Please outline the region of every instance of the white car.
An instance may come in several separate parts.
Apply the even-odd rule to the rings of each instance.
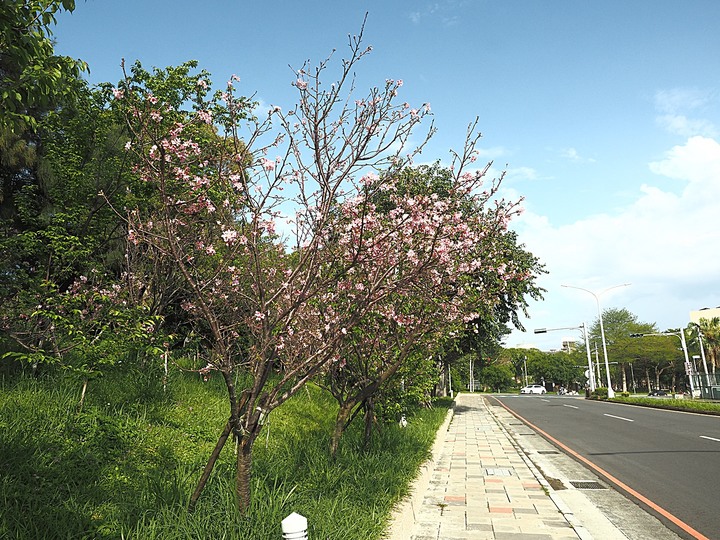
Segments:
[[[521,394],[546,394],[546,388],[542,385],[538,384],[534,384],[523,387],[520,391]]]

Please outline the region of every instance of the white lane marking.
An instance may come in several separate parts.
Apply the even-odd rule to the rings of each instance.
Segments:
[[[550,401],[547,399],[541,398],[543,400],[541,401],[548,402]]]
[[[700,436],[700,438],[705,438],[703,439],[711,440],[716,442],[720,442],[720,439],[712,437],[706,436]]]
[[[622,420],[629,422],[635,422],[633,421],[635,420],[622,417],[609,414],[604,414],[604,416],[605,416]]]
[[[563,404],[564,407],[575,408],[573,409],[578,409],[579,407],[573,405]]]

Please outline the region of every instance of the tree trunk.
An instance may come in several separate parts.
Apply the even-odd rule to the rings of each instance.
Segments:
[[[238,444],[236,476],[236,495],[238,508],[241,514],[246,514],[250,506],[251,496],[251,481],[252,455],[252,445],[253,439],[252,435],[248,435],[240,440]]]
[[[623,393],[628,391],[627,386],[627,380],[626,365],[622,363],[621,367],[622,379],[622,389]]]
[[[364,440],[363,445],[365,449],[369,448],[371,438],[372,434],[372,429],[374,421],[374,406],[372,398],[368,398],[365,402],[364,433]]]
[[[353,403],[345,403],[341,404],[336,417],[336,420],[330,443],[330,454],[333,459],[335,457],[339,444],[340,439],[343,433],[353,407]]]
[[[200,479],[190,499],[188,507],[188,512],[194,512],[196,504],[204,488],[218,458],[224,446],[231,431],[231,426],[229,421],[228,421],[204,469]]]

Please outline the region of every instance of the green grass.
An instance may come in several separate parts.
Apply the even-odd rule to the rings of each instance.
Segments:
[[[671,397],[638,397],[632,396],[628,397],[616,396],[609,401],[621,403],[650,407],[701,413],[706,414],[720,415],[720,402],[694,399],[674,399]]]
[[[394,503],[403,496],[428,452],[449,403],[413,413],[405,430],[393,424],[381,426],[367,451],[361,451],[361,429],[351,426],[334,462],[329,459],[328,446],[335,406],[325,393],[311,386],[269,416],[269,423],[254,446],[252,509],[243,517],[234,510],[234,457],[232,445],[227,445],[193,515],[185,511],[189,496],[227,418],[223,390],[218,376],[206,384],[187,374],[175,373],[164,391],[158,374],[134,373],[131,377],[117,373],[91,383],[83,410],[78,412],[79,384],[59,377],[35,380],[7,377],[0,382],[0,538],[17,539],[249,539],[256,540],[280,538],[280,521],[293,511],[307,516],[311,538],[336,538],[366,540],[381,537]]]

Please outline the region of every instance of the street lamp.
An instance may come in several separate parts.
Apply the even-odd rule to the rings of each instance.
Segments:
[[[598,293],[580,287],[568,285],[560,285],[563,287],[576,289],[584,291],[592,295],[595,299],[597,305],[603,351],[606,370],[608,389],[608,398],[613,398],[615,395],[612,386],[609,369],[609,364],[608,360],[606,343],[601,309],[600,304],[599,296],[613,289],[628,286],[631,284],[627,283],[614,286],[606,289]]]
[[[590,391],[593,392],[596,388],[595,380],[591,358],[588,334],[586,323],[582,322],[580,326],[572,327],[550,328],[541,328],[533,330],[535,334],[546,333],[549,331],[565,330],[572,329],[582,329],[585,342],[588,361],[588,376],[590,387]]]

